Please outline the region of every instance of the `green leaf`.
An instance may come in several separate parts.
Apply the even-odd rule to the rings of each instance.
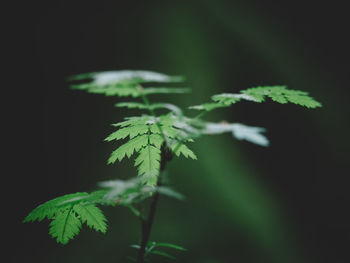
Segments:
[[[283,104],[290,102],[298,105],[307,107],[312,108],[321,107],[322,105],[311,97],[309,96],[307,92],[296,90],[291,90],[286,88],[286,86],[265,86],[261,87],[252,88],[245,90],[241,91],[242,93],[252,97],[258,102],[263,102],[265,99],[265,97],[269,97],[274,101]]]
[[[46,218],[51,220],[49,233],[60,243],[65,244],[76,235],[78,234],[81,228],[82,224],[86,222],[89,227],[101,232],[105,233],[107,228],[106,219],[99,208],[96,207],[96,204],[100,204],[111,205],[112,203],[104,198],[104,196],[108,191],[103,190],[93,192],[90,194],[84,192],[80,193],[68,194],[46,202],[33,210],[24,220],[24,222],[32,222],[36,220],[40,221]]]
[[[143,115],[142,116],[126,117],[124,121],[114,124],[112,124],[112,126],[119,127],[125,127],[130,126],[143,125],[148,124],[155,123],[156,119],[153,116]]]
[[[27,222],[42,221],[44,218],[51,219],[53,218],[58,210],[58,208],[66,206],[70,206],[82,200],[86,200],[86,199],[89,195],[88,193],[84,192],[77,192],[79,193],[69,194],[53,199],[42,204],[37,207],[25,218],[23,222]]]
[[[136,159],[135,162],[135,166],[138,166],[138,173],[144,183],[148,185],[152,186],[156,185],[160,167],[161,152],[160,149],[156,148],[156,147],[149,144],[142,148],[139,155]]]
[[[228,106],[236,103],[242,100],[254,101],[257,102],[257,101],[255,98],[255,97],[245,94],[238,94],[224,93],[222,94],[217,94],[212,96],[212,100],[213,100],[219,103],[219,104]]]
[[[112,153],[108,160],[108,164],[114,163],[117,160],[122,161],[126,155],[129,159],[134,152],[134,151],[139,152],[142,147],[146,146],[148,143],[148,135],[142,135],[134,138],[122,145],[114,151]]]
[[[178,142],[180,143],[173,144],[171,147],[175,155],[179,157],[181,153],[185,158],[190,158],[196,160],[197,160],[197,158],[193,151],[188,148],[185,144]]]
[[[145,124],[137,124],[139,125],[134,125],[123,128],[116,131],[109,135],[105,140],[106,141],[118,140],[126,138],[128,135],[130,139],[131,139],[138,135],[144,134],[148,132],[149,128],[149,126]]]
[[[81,222],[84,223],[86,222],[87,226],[96,231],[99,231],[103,233],[106,233],[107,228],[106,219],[101,210],[93,204],[85,205],[78,204],[74,206],[74,210],[80,217]]]
[[[75,235],[79,234],[82,224],[78,217],[74,212],[72,206],[71,208],[62,210],[54,217],[52,222],[50,224],[50,228],[49,232],[52,237],[55,238],[57,242],[63,244],[67,244]]]
[[[149,140],[150,144],[153,144],[156,148],[160,149],[164,141],[163,137],[159,134],[152,134],[149,136]]]
[[[283,104],[288,103],[288,102],[311,108],[321,107],[321,104],[308,95],[308,93],[303,91],[286,89],[286,86],[262,86],[258,87],[252,88],[240,91],[241,94],[228,93],[216,94],[211,97],[214,102],[206,103],[199,105],[188,107],[191,109],[200,110],[211,111],[218,108],[227,107],[240,101],[243,100],[251,101],[260,103],[264,101],[265,97],[269,97],[274,101]]]

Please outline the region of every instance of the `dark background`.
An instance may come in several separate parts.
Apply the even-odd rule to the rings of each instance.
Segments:
[[[178,159],[169,166],[173,186],[188,197],[184,203],[162,198],[154,227],[153,240],[171,242],[188,247],[188,253],[177,253],[178,262],[213,263],[236,262],[350,262],[348,250],[350,231],[348,207],[349,196],[349,137],[348,106],[349,46],[348,33],[349,19],[345,2],[294,1],[128,1],[62,2],[15,4],[9,9],[7,22],[9,46],[4,50],[9,59],[5,76],[10,82],[3,87],[3,113],[9,133],[2,138],[6,146],[4,164],[4,204],[3,214],[9,221],[4,225],[10,262],[125,262],[125,256],[135,253],[128,246],[139,241],[139,224],[125,208],[104,210],[109,219],[109,230],[105,236],[84,229],[78,237],[66,246],[57,245],[47,234],[47,224],[21,224],[22,219],[38,204],[65,193],[94,190],[97,181],[134,176],[135,172],[127,161],[115,166],[105,166],[109,153],[117,146],[102,141],[112,130],[110,124],[131,113],[112,107],[116,99],[69,90],[65,77],[77,73],[117,69],[142,69],[187,76],[189,86],[193,88],[193,96],[173,96],[165,98],[185,107],[207,101],[212,93],[234,92],[254,86],[284,84],[292,88],[307,91],[324,105],[321,109],[308,110],[294,105],[278,105],[271,102],[261,105],[245,102],[229,109],[215,112],[207,117],[211,120],[224,120],[265,127],[272,146],[265,148],[234,140],[229,135],[203,138],[193,146],[199,158],[196,162]],[[151,262],[166,262],[156,258]]]

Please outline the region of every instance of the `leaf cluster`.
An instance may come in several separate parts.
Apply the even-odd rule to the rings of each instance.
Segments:
[[[109,141],[126,139],[128,140],[113,152],[108,160],[109,164],[113,163],[118,160],[121,161],[126,157],[130,158],[134,153],[138,154],[134,164],[138,169],[138,174],[142,179],[143,183],[152,186],[156,185],[157,180],[160,168],[160,164],[163,144],[174,150],[174,154],[178,156],[182,155],[187,158],[197,159],[196,155],[186,146],[184,142],[179,141],[182,131],[176,125],[176,117],[171,113],[157,117],[146,115],[126,118],[123,122],[116,123],[113,126],[120,128],[108,136],[105,140]]]
[[[269,141],[263,134],[265,128],[247,126],[240,123],[216,122],[209,122],[202,119],[203,115],[215,109],[228,107],[242,100],[260,103],[269,98],[280,104],[291,103],[311,108],[321,107],[321,104],[309,96],[307,92],[288,89],[284,86],[261,86],[244,90],[237,94],[227,93],[213,95],[210,102],[190,107],[190,109],[201,110],[200,114],[192,118],[185,116],[181,108],[173,104],[162,102],[151,103],[147,96],[155,94],[174,94],[187,93],[189,89],[170,86],[184,82],[184,78],[179,76],[171,76],[149,71],[138,71],[124,70],[120,71],[97,72],[75,75],[68,79],[73,82],[72,88],[108,96],[129,97],[141,99],[141,101],[123,101],[114,105],[119,108],[137,109],[145,112],[137,116],[127,117],[122,121],[112,125],[117,129],[104,140],[110,142],[118,142],[119,146],[112,152],[108,160],[108,165],[136,155],[134,165],[137,169],[138,177],[126,181],[118,180],[102,182],[98,185],[104,189],[90,193],[82,192],[61,196],[38,206],[25,218],[24,222],[42,221],[45,217],[51,221],[49,233],[57,242],[65,244],[78,234],[83,224],[94,230],[105,233],[107,229],[107,221],[98,205],[116,206],[116,205],[128,207],[135,215],[144,219],[142,212],[134,207],[157,193],[181,200],[185,197],[167,186],[159,186],[158,182],[162,164],[166,158],[183,156],[195,160],[198,156],[186,145],[200,136],[227,133],[231,133],[234,138],[251,142],[261,146],[269,146]],[[169,254],[158,249],[162,247],[185,250],[178,246],[166,243],[149,242],[146,247],[146,259],[150,254],[173,258]],[[159,110],[166,111],[166,114],[155,114]],[[132,247],[139,249],[138,244]]]
[[[189,107],[192,109],[198,110],[211,111],[217,108],[221,108],[230,106],[242,100],[252,101],[259,103],[264,102],[267,97],[274,101],[282,104],[291,103],[295,104],[309,108],[315,108],[323,106],[319,102],[314,99],[306,92],[298,90],[293,90],[289,89],[285,86],[260,86],[258,87],[250,88],[245,90],[241,90],[240,94],[228,93],[217,94],[212,96],[211,98],[213,102],[206,103]]]
[[[107,204],[106,200],[103,198],[107,191],[102,190],[100,191],[96,191],[89,194],[85,192],[80,192],[72,194],[68,194],[46,202],[40,205],[31,212],[24,220],[24,222],[42,221],[45,218],[51,220],[49,234],[59,243],[65,244],[76,235],[79,233],[81,228],[84,223],[90,228],[100,232],[105,233],[107,229],[106,219],[101,210],[95,205],[100,204]]]

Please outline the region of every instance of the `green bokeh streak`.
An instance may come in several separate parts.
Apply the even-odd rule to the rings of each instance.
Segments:
[[[192,187],[200,186],[200,192],[205,199],[205,193],[209,193],[215,202],[208,202],[208,212],[218,210],[233,223],[257,243],[261,251],[265,251],[267,257],[270,262],[302,262],[290,241],[280,213],[277,209],[276,201],[267,193],[267,189],[260,184],[254,172],[241,154],[232,141],[232,147],[228,147],[227,137],[214,143],[209,139],[202,139],[197,146],[198,155],[200,160],[195,167],[180,167],[187,169],[186,173],[192,177],[186,176],[186,183]],[[180,8],[168,8],[169,12],[163,12],[161,17],[159,11],[157,18],[163,26],[156,48],[164,59],[162,67],[177,72],[184,71],[190,80],[194,90],[194,95],[186,101],[187,105],[206,100],[213,93],[218,91],[221,84],[219,67],[215,66],[217,62],[212,52],[216,47],[211,45],[211,36],[206,34],[205,30],[195,19],[192,14]]]

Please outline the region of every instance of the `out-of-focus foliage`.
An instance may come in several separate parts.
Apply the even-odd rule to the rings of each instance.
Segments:
[[[210,111],[217,108],[227,107],[240,101],[243,100],[251,101],[260,103],[265,101],[265,98],[268,97],[274,101],[282,104],[291,103],[310,108],[314,108],[321,107],[321,103],[320,103],[309,96],[307,92],[296,90],[287,89],[286,86],[259,86],[261,87],[250,88],[246,90],[240,90],[241,94],[226,93],[213,95],[211,99],[215,102],[206,103],[199,105],[189,107],[190,109]]]

